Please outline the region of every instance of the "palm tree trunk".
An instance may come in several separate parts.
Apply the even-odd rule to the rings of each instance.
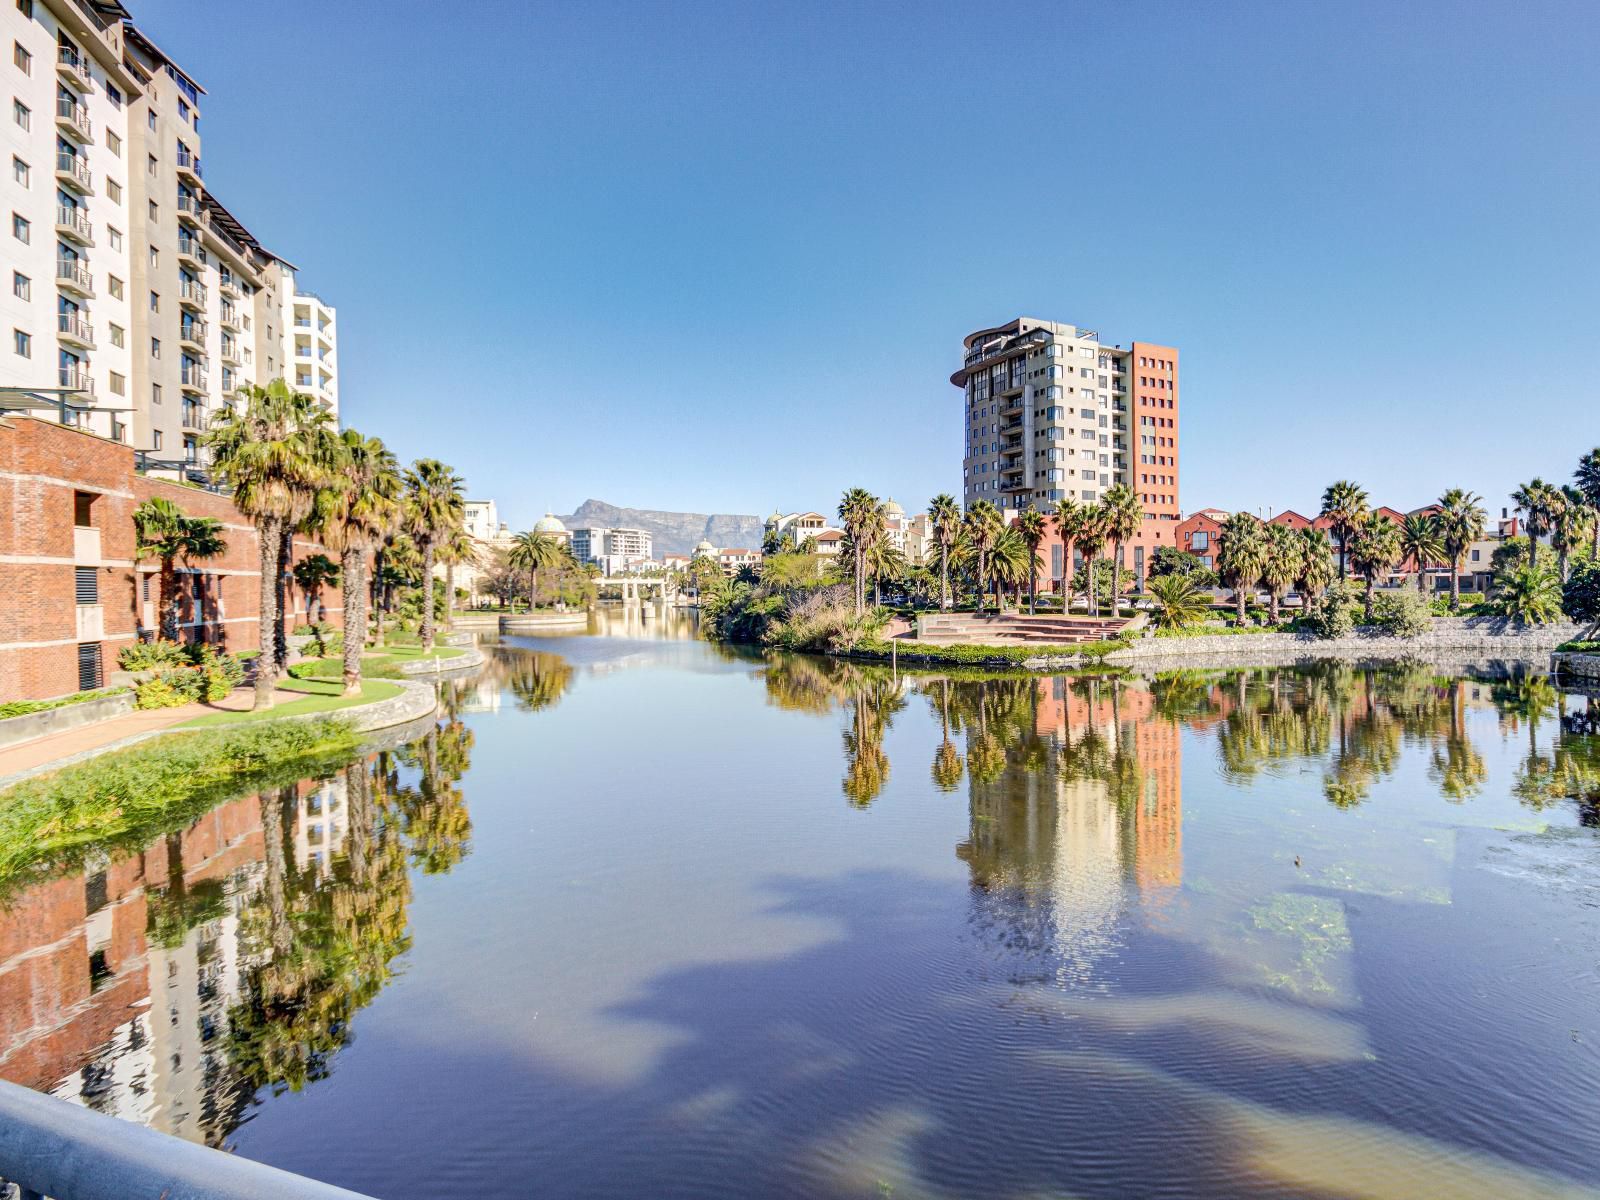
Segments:
[[[949,575],[949,548],[941,543],[941,611],[948,611],[951,607],[951,601]],[[1600,558],[1599,553],[1596,558]]]
[[[1029,550],[1030,556],[1030,567],[1028,579],[1028,603],[1030,616],[1036,615],[1037,577],[1036,546],[1030,546]]]
[[[1451,562],[1451,595],[1450,608],[1453,613],[1459,612],[1460,606],[1460,582],[1461,560],[1458,556]]]
[[[159,624],[159,637],[172,641],[179,641],[179,609],[176,591],[177,578],[174,560],[170,555],[160,559],[160,575],[159,579],[161,614]]]
[[[420,635],[421,646],[424,654],[433,648],[434,630],[434,606],[433,585],[434,547],[431,539],[424,539],[423,544],[422,564],[423,602]]]
[[[529,577],[529,605],[528,612],[531,617],[535,609],[537,600],[539,569],[535,567],[530,570]]]
[[[1246,614],[1245,585],[1241,579],[1235,589],[1235,600],[1238,623],[1242,625]]]
[[[1375,572],[1366,573],[1365,602],[1365,620],[1369,625],[1373,619],[1374,590],[1375,586]]]
[[[259,609],[258,632],[259,653],[256,662],[254,709],[261,710],[271,708],[276,678],[274,643],[276,630],[280,625],[277,608],[278,594],[274,573],[278,564],[281,545],[280,520],[275,517],[262,517],[257,528],[259,559]]]
[[[286,522],[281,525],[274,583],[278,615],[274,628],[273,646],[274,666],[277,672],[285,671],[288,663],[288,649],[286,623],[288,612],[285,602],[287,577],[292,557],[293,527]]]
[[[1275,588],[1269,591],[1269,622],[1275,625],[1279,622],[1279,593]]]
[[[361,654],[364,643],[365,620],[362,569],[363,554],[359,549],[345,549],[341,557],[344,614],[343,682],[345,695],[358,695],[361,689]]]
[[[454,576],[454,560],[446,563],[446,595],[445,626],[447,630],[453,627]]]
[[[277,790],[259,793],[258,799],[264,846],[265,874],[265,897],[267,902],[269,937],[274,959],[282,959],[292,947],[292,935],[287,910],[286,883],[286,862],[283,815],[283,795]],[[272,557],[276,560],[275,548]]]

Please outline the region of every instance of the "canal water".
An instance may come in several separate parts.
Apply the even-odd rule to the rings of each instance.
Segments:
[[[446,711],[416,741],[266,794],[236,797],[186,827],[152,832],[148,846],[10,884],[0,919],[0,1075],[89,1106],[379,1197],[1452,1197],[1600,1196],[1600,757],[1594,704],[1526,671],[1498,681],[1454,677],[1427,667],[1186,673],[1156,679],[911,673],[809,657],[763,658],[698,642],[683,619],[632,614],[571,635],[499,640],[478,677],[445,685]]]

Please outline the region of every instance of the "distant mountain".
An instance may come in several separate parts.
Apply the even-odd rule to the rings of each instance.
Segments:
[[[705,540],[720,548],[739,547],[759,550],[764,528],[762,519],[753,515],[689,513],[619,507],[593,498],[586,500],[575,513],[559,516],[568,529],[587,527],[626,527],[643,529],[651,533],[655,558],[667,553],[689,554],[700,541]]]

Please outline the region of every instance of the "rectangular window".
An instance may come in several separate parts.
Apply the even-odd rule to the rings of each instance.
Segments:
[[[159,305],[160,303],[160,298],[158,293],[152,291],[150,294],[150,311],[156,313],[160,311]]]
[[[119,348],[125,347],[125,331],[123,327],[114,323],[109,324],[110,337],[112,345]]]
[[[13,293],[16,298],[26,301],[31,300],[31,281],[29,277],[17,271],[13,271]]]
[[[151,394],[153,403],[158,405],[162,403],[161,386],[153,383]],[[161,432],[158,430],[153,432],[154,440],[154,447],[158,450],[161,446]]]
[[[14,350],[17,355],[26,358],[31,358],[31,335],[17,328],[14,332]]]
[[[107,131],[107,147],[114,156],[121,157],[121,152],[122,140],[115,132]],[[111,90],[108,85],[108,96]]]
[[[93,505],[98,496],[94,493],[74,491],[74,522],[76,527],[83,528],[93,527]]]
[[[33,0],[17,0],[17,9],[25,19],[33,19]]]
[[[113,108],[120,109],[123,102],[123,98],[119,89],[114,85],[108,82],[105,88],[105,94],[107,99],[111,104]]]
[[[161,344],[159,339],[152,337],[151,339],[150,356],[155,359],[160,359],[161,355]]]
[[[157,120],[155,112],[152,109],[147,112],[147,127],[152,131],[156,130]]]
[[[159,249],[152,245],[149,249],[149,265],[153,268],[158,268],[159,264]]]
[[[97,643],[78,644],[78,683],[80,691],[96,690],[103,686],[103,679],[101,655],[101,645]]]
[[[121,231],[113,227],[107,226],[110,247],[114,250],[120,251],[123,247],[123,235]]]
[[[25,244],[30,243],[30,222],[18,214],[13,212],[13,234],[16,239]]]
[[[82,605],[99,603],[98,578],[97,568],[90,566],[77,566],[75,570],[75,603]]]
[[[111,202],[120,206],[122,202],[122,187],[120,183],[114,180],[108,180],[106,184],[107,188],[107,197]]]
[[[25,189],[30,187],[30,167],[19,157],[13,155],[13,176],[16,183]]]
[[[19,100],[14,98],[13,106],[14,120],[17,125],[26,131],[31,129],[31,110]]]
[[[158,159],[152,154],[147,156],[147,173],[152,177],[156,175],[158,171]]]
[[[31,75],[31,65],[32,57],[31,53],[19,43],[14,43],[14,64],[26,75]]]
[[[148,220],[155,221],[159,219],[159,209],[156,201],[152,200],[148,202]]]
[[[120,300],[124,298],[124,285],[122,280],[112,274],[108,279],[108,288],[109,292],[112,297]]]
[[[114,371],[109,373],[109,388],[112,394],[123,397],[126,393],[126,380],[124,376]]]

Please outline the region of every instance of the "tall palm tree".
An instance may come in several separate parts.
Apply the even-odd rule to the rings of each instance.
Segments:
[[[873,525],[881,521],[881,507],[877,498],[861,488],[857,487],[845,491],[838,508],[838,514],[850,543],[854,572],[854,611],[857,616],[861,616],[865,606],[866,553],[873,536]]]
[[[1364,609],[1366,620],[1370,622],[1373,617],[1373,605],[1377,575],[1388,570],[1400,561],[1402,556],[1400,528],[1380,512],[1370,512],[1357,521],[1351,532],[1350,556],[1351,564],[1365,581]]]
[[[1341,480],[1329,485],[1323,493],[1319,515],[1329,520],[1331,529],[1339,544],[1339,578],[1347,578],[1347,544],[1355,525],[1369,510],[1368,494],[1356,482]]]
[[[1217,570],[1220,577],[1234,592],[1237,617],[1241,623],[1246,615],[1247,594],[1254,592],[1263,574],[1266,556],[1266,539],[1263,522],[1249,511],[1239,511],[1232,514],[1224,521],[1218,535]]]
[[[1555,487],[1536,477],[1529,482],[1518,487],[1511,495],[1515,508],[1524,515],[1524,522],[1529,542],[1529,562],[1538,562],[1538,540],[1550,532],[1557,493]]]
[[[1142,527],[1145,517],[1143,506],[1136,493],[1126,485],[1118,483],[1107,490],[1101,503],[1106,534],[1112,545],[1111,602],[1111,617],[1117,617],[1120,595],[1120,569],[1122,562],[1124,545],[1135,537]]]
[[[1073,577],[1073,551],[1080,533],[1083,520],[1083,506],[1075,499],[1068,497],[1057,502],[1054,513],[1057,531],[1063,542],[1063,594],[1064,614],[1070,602]]]
[[[186,566],[197,560],[217,557],[226,551],[221,522],[211,518],[187,516],[171,499],[159,497],[142,502],[133,513],[136,537],[135,560],[153,556],[159,560],[159,637],[172,641],[179,640],[180,616],[177,589],[177,560],[181,558]]]
[[[1435,515],[1430,513],[1413,513],[1406,516],[1399,527],[1400,544],[1402,560],[1409,560],[1415,568],[1415,581],[1419,593],[1426,594],[1426,569],[1429,564],[1438,562],[1445,554],[1438,521]]]
[[[527,574],[529,581],[529,613],[533,612],[537,599],[539,571],[560,565],[563,557],[561,540],[552,535],[540,532],[524,532],[515,535],[508,554],[507,565],[513,571]]]
[[[1108,534],[1104,508],[1098,504],[1084,506],[1079,512],[1076,542],[1083,555],[1087,579],[1086,596],[1089,615],[1097,617],[1099,608],[1096,578],[1096,565],[1099,555],[1105,544]]]
[[[1290,526],[1279,524],[1267,524],[1264,529],[1264,542],[1261,563],[1261,577],[1266,584],[1269,598],[1269,619],[1275,625],[1279,620],[1280,605],[1284,595],[1302,575],[1304,564],[1304,539]]]
[[[1028,579],[1028,594],[1029,614],[1033,616],[1036,611],[1037,573],[1039,558],[1038,550],[1046,534],[1046,522],[1043,514],[1032,507],[1020,513],[1017,522],[1017,529],[1026,548],[1029,566]]]
[[[881,532],[874,536],[866,548],[864,559],[866,570],[872,580],[874,605],[881,605],[883,583],[903,578],[906,572],[906,561],[904,553]]]
[[[326,507],[320,533],[325,544],[339,556],[344,608],[343,680],[345,695],[359,695],[361,688],[361,655],[366,640],[368,591],[365,578],[367,555],[381,545],[384,535],[395,528],[400,517],[401,474],[396,458],[380,439],[366,437],[349,427],[340,434],[339,467],[332,486],[333,500]]]
[[[950,610],[952,603],[949,576],[951,550],[959,534],[961,519],[960,509],[953,497],[943,492],[933,498],[929,505],[928,511],[940,557],[941,610]]]
[[[1583,493],[1571,484],[1552,488],[1550,503],[1550,538],[1558,557],[1558,577],[1563,584],[1569,577],[1569,556],[1572,551],[1580,549],[1588,538],[1594,515],[1587,505]]]
[[[463,481],[452,469],[437,460],[423,459],[415,462],[406,475],[406,521],[408,529],[422,556],[421,582],[423,597],[420,642],[425,653],[433,648],[435,628],[433,593],[433,571],[438,543],[447,537],[451,529],[461,524],[464,512]]]
[[[453,614],[455,599],[455,569],[457,565],[466,564],[475,560],[477,552],[476,546],[463,525],[458,523],[446,531],[435,552],[446,569],[445,581],[446,589],[445,628],[453,628]]]
[[[307,615],[310,621],[317,621],[322,589],[337,582],[340,574],[340,567],[325,554],[310,554],[294,565],[292,574],[295,581],[301,588],[306,599]],[[319,520],[317,529],[322,525]]]
[[[1472,544],[1484,536],[1487,520],[1486,513],[1477,494],[1462,488],[1450,488],[1440,497],[1436,516],[1442,550],[1451,567],[1451,611],[1458,612],[1460,605],[1460,577],[1465,557]]]
[[[1314,527],[1306,526],[1300,530],[1298,535],[1301,541],[1301,571],[1296,583],[1302,595],[1303,603],[1308,611],[1320,611],[1322,597],[1335,578],[1335,568],[1330,544],[1326,536]]]
[[[1002,587],[1018,592],[1033,573],[1034,560],[1028,549],[1024,535],[1016,526],[1001,525],[988,552],[989,570],[995,586],[996,611],[1000,611]]]
[[[967,542],[972,552],[977,589],[976,610],[981,614],[984,608],[984,598],[988,579],[989,557],[991,551],[1003,525],[1000,513],[993,503],[981,498],[968,508],[963,521],[963,530]]]
[[[232,489],[235,506],[256,526],[260,561],[259,632],[261,652],[257,662],[254,705],[258,710],[271,707],[278,667],[275,646],[282,639],[281,584],[280,568],[284,538],[312,509],[317,489],[326,483],[338,458],[329,413],[309,397],[291,391],[280,378],[263,387],[247,386],[240,404],[223,410],[206,436],[216,477]]]
[[[1591,525],[1591,551],[1594,559],[1600,562],[1600,446],[1582,456],[1574,476],[1574,482],[1594,518]]]

